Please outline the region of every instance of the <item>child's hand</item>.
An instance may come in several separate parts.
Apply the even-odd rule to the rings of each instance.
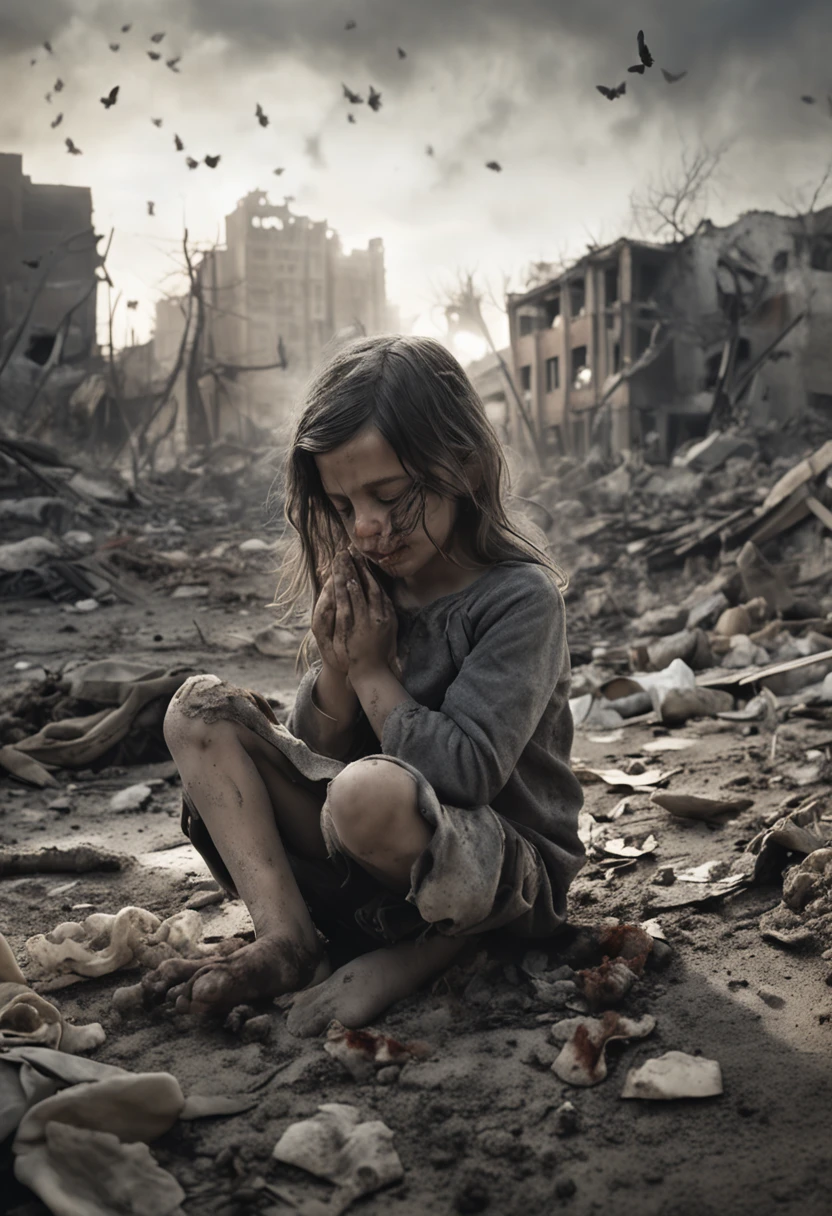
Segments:
[[[364,558],[360,554],[343,552],[336,556],[333,569],[335,604],[335,624],[331,645],[339,661],[339,670],[343,670],[341,663],[345,661],[347,673],[354,673],[358,668],[389,667],[397,670],[396,651],[398,623],[394,607],[373,576]]]
[[[319,650],[323,664],[346,675],[349,669],[347,657],[342,651],[336,649],[333,641],[336,619],[336,599],[334,574],[330,573],[324,583],[312,616],[311,629]]]

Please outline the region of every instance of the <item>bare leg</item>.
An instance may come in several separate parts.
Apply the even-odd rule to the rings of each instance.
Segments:
[[[326,858],[326,848],[318,825],[323,797],[293,782],[284,756],[243,725],[224,720],[209,724],[182,711],[173,700],[165,721],[165,736],[187,792],[203,820],[254,922],[256,941],[224,959],[207,959],[181,989],[173,989],[179,1011],[196,1013],[221,1012],[243,1002],[294,991],[325,978],[331,971],[317,932],[291,870],[281,838],[302,856]],[[147,986],[164,987],[164,977],[154,973]],[[173,981],[182,979],[181,969],[170,975]]]
[[[412,775],[393,762],[368,758],[348,766],[330,785],[327,804],[344,850],[390,889],[406,895],[410,888],[410,876],[413,864],[431,841],[431,829],[418,810],[416,785]],[[436,935],[420,944],[405,943],[368,953],[342,967],[317,986],[295,996],[287,1016],[287,1027],[294,1034],[303,1037],[322,1033],[334,1018],[351,1029],[365,1026],[392,1004],[410,995],[449,966],[462,949],[476,941],[474,936],[449,938]]]

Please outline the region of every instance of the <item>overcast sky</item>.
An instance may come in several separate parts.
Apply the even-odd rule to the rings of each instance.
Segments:
[[[828,0],[642,0],[281,0],[0,0],[0,151],[24,153],[24,170],[34,181],[91,186],[97,232],[116,230],[107,266],[123,297],[115,327],[119,343],[133,323],[138,341],[152,333],[154,299],[177,286],[175,259],[184,225],[203,242],[224,235],[223,218],[250,189],[266,189],[275,201],[292,194],[294,211],[330,222],[349,249],[381,236],[386,248],[388,295],[420,333],[438,332],[437,296],[460,268],[473,268],[499,296],[504,273],[518,281],[529,261],[583,253],[588,239],[614,240],[628,225],[630,192],[678,163],[681,148],[733,140],[708,211],[720,223],[751,207],[783,209],[782,197],[816,184],[832,154],[832,3]],[[641,26],[656,62],[643,76],[629,74]],[[365,97],[370,83],[383,94],[379,112],[343,99],[342,81]],[[187,170],[187,156],[222,155],[217,169]],[[627,79],[627,94],[610,103],[595,90]],[[488,315],[500,342],[508,336],[501,314]],[[664,82],[659,67],[689,74],[675,85]],[[106,111],[98,99],[119,84],[117,104]],[[80,157],[66,153],[66,135],[84,151]],[[270,120],[264,129],[254,116],[259,102]],[[174,151],[174,132],[184,140],[186,152]],[[59,76],[66,87],[45,101]],[[490,159],[503,165],[500,174],[484,167]],[[130,298],[140,300],[135,313],[123,309]],[[181,55],[178,73],[164,64]]]

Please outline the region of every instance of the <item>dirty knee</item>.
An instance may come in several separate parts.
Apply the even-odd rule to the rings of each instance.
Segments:
[[[170,700],[163,724],[164,738],[172,754],[185,748],[206,748],[224,730],[234,730],[233,723],[222,720],[217,721],[213,712],[221,701],[227,701],[238,691],[212,674],[190,677]]]
[[[410,774],[392,761],[370,757],[350,763],[329,783],[326,805],[339,836],[346,845],[360,846],[364,842],[378,844],[386,835],[395,836],[401,817],[417,805],[416,783]]]

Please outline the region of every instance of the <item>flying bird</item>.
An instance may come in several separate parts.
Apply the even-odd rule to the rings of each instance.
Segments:
[[[255,116],[256,116],[261,126],[266,127],[269,123],[269,119],[263,110],[261,104],[258,102],[256,106]]]
[[[496,172],[502,171],[501,165],[496,161],[491,161],[486,164],[487,168]]]
[[[109,43],[109,49],[113,52],[118,52],[120,48],[120,43]]]
[[[808,105],[815,104],[816,99],[810,95],[802,95],[800,99],[803,102]]]
[[[403,59],[406,58],[406,53],[401,47],[397,47],[397,51],[399,59]]]
[[[377,112],[381,107],[381,93],[375,90],[371,84],[369,87],[369,95],[367,101],[367,103],[373,111]]]
[[[147,54],[150,59],[154,61],[157,61],[161,59],[161,53],[153,51],[148,51]]]
[[[53,87],[53,92],[61,92],[64,87],[64,83],[62,79],[58,78],[55,83]]]
[[[150,41],[156,44],[161,42],[165,36],[165,32],[158,32],[150,36]]]
[[[66,138],[65,143],[69,154],[76,155],[82,155],[82,150],[76,146],[71,138]]]
[[[58,127],[63,119],[63,113],[61,112],[55,118],[50,125],[53,130]]]
[[[619,86],[610,88],[602,85],[596,85],[596,89],[605,97],[609,100],[613,100],[626,93],[626,82],[622,82]]]
[[[134,310],[138,307],[138,300],[128,300],[126,303],[126,307],[129,309]]]
[[[147,211],[149,216],[155,216],[155,202],[148,200],[147,203]]]
[[[352,104],[362,104],[364,100],[359,94],[351,90],[346,84],[342,82],[343,92],[346,99]]]
[[[49,41],[44,41],[42,44],[49,54],[54,54],[53,49]]]
[[[278,167],[280,168],[275,168],[273,171],[274,174],[279,176],[280,174],[281,176],[284,171],[284,167]]]
[[[166,66],[171,70],[178,73],[179,69],[177,65],[178,65],[181,60],[181,56],[177,56],[166,61]]]
[[[215,169],[221,158],[220,155],[206,155],[204,159],[204,163],[210,168]]]
[[[350,30],[356,28],[356,24],[355,20],[349,19],[345,24],[345,30]]]
[[[41,263],[41,258],[40,257],[33,259],[23,259],[22,264],[32,269],[38,269]]]
[[[119,86],[117,85],[112,88],[107,96],[99,99],[106,109],[110,108],[116,103],[119,91]]]
[[[125,33],[129,32],[132,27],[132,25],[130,24],[126,24],[121,27],[121,33]]]
[[[175,134],[174,137],[175,146],[177,151],[181,151],[184,150],[184,144],[178,135]]]
[[[346,115],[348,123],[356,124],[355,116],[351,112]]]
[[[163,118],[153,118],[152,116],[151,120],[152,124],[158,128],[161,128],[163,124]]]
[[[669,72],[663,68],[661,68],[662,75],[667,83],[674,83],[680,80],[687,75],[687,70],[674,74]]]
[[[30,60],[30,66],[34,66],[37,64],[37,60],[38,59],[34,58]]]
[[[645,65],[640,63],[629,67],[627,71],[631,73],[644,74],[645,70]]]
[[[434,149],[432,145],[427,145],[425,151],[428,156],[434,156]]]
[[[640,60],[647,67],[651,67],[654,62],[653,58],[645,42],[643,30],[639,30],[637,34],[637,41]]]
[[[199,164],[199,162],[189,155],[186,159],[186,163],[189,169],[193,170],[197,168]]]
[[[52,98],[52,94],[53,93],[49,92],[45,95],[45,99],[47,103],[51,104]]]

